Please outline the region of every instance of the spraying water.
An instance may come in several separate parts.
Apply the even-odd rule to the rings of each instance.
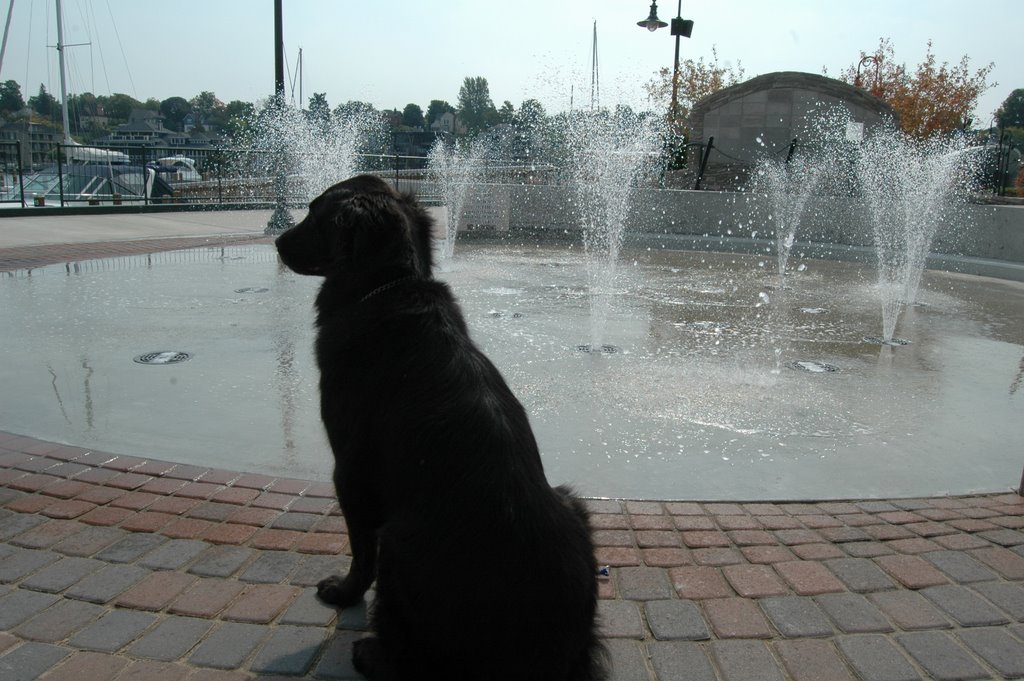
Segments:
[[[428,155],[428,175],[447,208],[447,220],[445,235],[440,254],[442,262],[449,261],[453,257],[459,222],[466,204],[467,195],[473,186],[481,180],[490,145],[484,138],[479,137],[471,141],[458,141],[449,144],[440,138],[435,142]]]
[[[360,172],[359,153],[369,140],[383,130],[383,121],[380,117],[361,113],[337,113],[318,118],[304,111],[288,106],[277,107],[270,105],[257,112],[239,141],[244,152],[234,162],[245,169],[245,174],[254,177],[284,172],[288,177],[288,193],[307,203],[332,185]]]
[[[570,157],[570,172],[576,195],[588,265],[587,269],[591,306],[591,349],[605,347],[603,338],[610,308],[610,299],[615,292],[616,270],[633,189],[639,181],[653,173],[658,163],[660,136],[655,119],[634,115],[597,111],[593,112],[575,112],[568,121],[567,138]]]
[[[813,158],[804,156],[785,161],[765,157],[759,164],[754,175],[754,189],[766,192],[769,203],[769,221],[774,224],[778,267],[778,288],[784,290],[787,264],[808,201],[818,188],[824,166]]]
[[[882,340],[892,342],[902,307],[916,303],[920,282],[932,241],[939,227],[952,219],[955,206],[966,197],[966,177],[970,177],[974,155],[964,153],[967,149],[964,139],[936,138],[925,141],[914,140],[892,128],[879,129],[864,141],[856,158],[856,174],[870,213],[878,264],[878,286],[882,310]]]

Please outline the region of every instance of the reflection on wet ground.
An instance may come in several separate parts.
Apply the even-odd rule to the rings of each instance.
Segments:
[[[780,288],[773,258],[755,256],[661,251],[627,251],[607,298],[609,315],[602,332],[592,330],[583,256],[565,247],[460,246],[455,259],[440,269],[465,308],[474,337],[498,365],[530,413],[552,482],[571,482],[586,495],[673,499],[779,499],[933,495],[1009,489],[1019,480],[1024,431],[1018,426],[1024,411],[1024,284],[939,272],[926,272],[918,305],[904,310],[896,335],[911,342],[901,347],[870,345],[863,337],[881,334],[874,268],[847,263],[795,259],[785,287]],[[318,282],[281,269],[271,245],[185,251],[53,266],[0,278],[0,304],[9,331],[0,352],[0,428],[89,447],[223,467],[327,480],[331,462],[318,420],[311,305]],[[188,352],[187,360],[148,367],[132,361],[145,353]],[[587,345],[612,345],[614,352],[580,352]]]

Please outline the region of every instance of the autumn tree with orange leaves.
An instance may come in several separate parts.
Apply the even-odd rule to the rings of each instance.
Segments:
[[[955,66],[945,62],[938,64],[929,40],[924,61],[912,69],[897,61],[891,41],[883,37],[874,53],[861,52],[859,61],[841,72],[839,79],[863,89],[886,101],[898,113],[901,130],[914,137],[925,138],[971,127],[973,112],[981,95],[996,85],[987,81],[994,67],[993,63],[972,71],[969,58],[965,54]]]

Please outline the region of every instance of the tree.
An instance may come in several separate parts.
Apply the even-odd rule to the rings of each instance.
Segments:
[[[20,86],[15,80],[8,80],[0,84],[0,115],[7,115],[19,112],[25,108],[26,104],[22,96]]]
[[[129,95],[121,93],[115,93],[108,97],[98,96],[97,101],[102,105],[108,116],[112,119],[123,121],[127,121],[130,116],[132,109],[141,108],[141,103]]]
[[[420,106],[414,103],[410,103],[405,106],[402,114],[401,125],[413,128],[424,128],[424,118],[422,110]]]
[[[513,115],[513,123],[518,127],[530,130],[537,129],[542,125],[546,117],[546,113],[542,104],[536,99],[527,99],[522,102],[518,111]]]
[[[208,91],[204,91],[191,99],[189,103],[197,117],[197,122],[201,122],[205,119],[209,119],[218,114],[222,113],[225,105],[217,98],[213,92]]]
[[[498,116],[490,96],[487,79],[483,77],[466,77],[459,93],[458,107],[460,119],[470,134],[475,134],[487,128]]]
[[[192,108],[190,103],[186,99],[177,96],[163,100],[160,104],[159,111],[163,115],[165,122],[165,127],[171,130],[178,131],[183,131],[183,121],[187,114],[191,112]]]
[[[48,118],[54,118],[60,109],[60,104],[53,96],[48,93],[44,85],[40,84],[38,95],[29,98],[28,105],[34,112],[43,117]]]
[[[329,128],[331,120],[331,111],[327,100],[326,93],[314,93],[309,100],[307,112],[308,119],[321,131],[325,131]]]
[[[666,111],[666,120],[677,134],[686,134],[686,120],[693,105],[702,99],[722,89],[742,82],[745,78],[745,73],[741,64],[737,61],[736,67],[720,65],[716,48],[712,46],[712,58],[706,62],[703,56],[695,60],[687,59],[679,63],[676,111],[670,111],[673,85],[673,70],[662,68],[654,79],[647,84],[648,99],[660,109]]]
[[[887,102],[898,115],[901,129],[913,137],[922,138],[945,134],[969,127],[980,96],[996,84],[987,82],[995,64],[989,64],[972,72],[969,57],[965,55],[957,64],[952,66],[947,62],[938,64],[932,50],[932,41],[928,41],[925,59],[912,70],[896,60],[893,46],[889,38],[881,38],[877,49],[871,55],[861,51],[859,61],[839,74],[841,80],[859,87],[864,86],[871,93]],[[867,63],[872,64],[863,76],[859,73]]]
[[[510,124],[513,122],[515,115],[514,107],[510,101],[505,100],[497,113],[497,120],[501,123],[506,124]]]
[[[442,100],[431,100],[428,106],[426,117],[426,124],[428,128],[444,114],[450,112],[454,113],[455,109],[446,101]]]
[[[1000,128],[1024,128],[1024,88],[1019,88],[1012,91],[1010,95],[1005,99],[996,112],[996,117]]]

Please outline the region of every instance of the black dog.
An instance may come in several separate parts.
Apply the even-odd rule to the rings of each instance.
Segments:
[[[282,261],[296,273],[325,277],[316,301],[322,418],[336,459],[334,481],[348,528],[353,560],[347,577],[328,577],[317,586],[324,602],[342,607],[358,603],[376,578],[376,598],[370,615],[375,636],[357,641],[352,658],[357,669],[372,679],[482,679],[518,681],[587,681],[604,677],[603,650],[595,634],[596,580],[593,549],[585,507],[565,489],[549,487],[527,415],[497,370],[471,340],[462,313],[447,285],[432,278],[432,220],[410,195],[401,195],[376,176],[362,175],[334,185],[310,204],[308,217],[275,241]]]

